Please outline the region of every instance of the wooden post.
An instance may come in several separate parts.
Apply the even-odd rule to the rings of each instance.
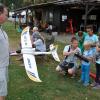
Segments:
[[[28,9],[27,7],[26,14],[26,25],[28,25]]]
[[[88,14],[95,8],[96,4],[92,5],[91,9],[90,7],[89,9],[89,3],[87,1],[85,9],[85,15],[84,26],[84,30],[87,24],[87,22]]]
[[[85,9],[85,14],[84,25],[84,31],[87,24],[87,23],[88,11],[88,4],[87,2]]]
[[[17,14],[16,13],[14,14],[15,20],[14,18],[15,24],[15,30],[16,28],[16,20]]]

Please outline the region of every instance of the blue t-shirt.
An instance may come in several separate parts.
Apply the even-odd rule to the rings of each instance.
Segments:
[[[90,44],[96,44],[98,42],[98,38],[97,35],[93,34],[92,36],[88,35],[86,36],[84,41],[88,41],[92,43]],[[91,48],[93,53],[94,55],[96,52],[96,48],[94,47]]]
[[[86,50],[83,52],[83,56],[86,57],[93,57],[93,53],[91,49],[90,50]],[[82,64],[85,65],[89,65],[90,63],[91,62],[86,62],[82,60]]]
[[[35,46],[35,49],[39,51],[44,52],[46,51],[46,45],[43,38],[42,38],[41,34],[37,31],[35,32],[33,32],[32,36],[32,40],[34,41],[32,41]]]
[[[98,36],[94,34],[92,36],[88,35],[86,35],[85,40],[86,41],[91,41],[91,43],[97,43],[98,41]]]
[[[36,50],[38,50],[42,52],[45,52],[46,51],[46,47],[45,43],[42,43],[44,42],[40,39],[37,39],[34,43],[36,47]]]

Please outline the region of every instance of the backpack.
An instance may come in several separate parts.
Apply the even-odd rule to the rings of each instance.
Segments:
[[[68,53],[69,51],[70,53],[71,46],[69,45]],[[67,56],[63,59],[66,60],[68,56]]]

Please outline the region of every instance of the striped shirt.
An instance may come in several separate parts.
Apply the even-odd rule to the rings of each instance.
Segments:
[[[9,64],[9,48],[8,37],[6,33],[2,28],[1,26],[0,29],[0,68],[7,67]]]

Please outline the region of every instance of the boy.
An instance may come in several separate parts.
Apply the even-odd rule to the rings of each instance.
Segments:
[[[84,42],[85,41],[90,41],[91,43],[91,51],[92,49],[94,56],[96,52],[96,44],[98,43],[98,39],[97,34],[96,36],[93,32],[93,26],[89,25],[86,27],[86,30],[88,34],[85,38]]]
[[[92,61],[93,57],[92,51],[91,48],[91,43],[89,41],[85,41],[84,44],[84,49],[83,56],[87,58],[89,62],[87,62],[83,60],[82,59],[82,63],[81,67],[82,65],[81,71],[82,69],[81,76],[81,80],[78,82],[82,82],[84,86],[88,86],[89,84],[89,80],[90,76],[89,78],[90,66],[90,61]]]
[[[71,40],[71,45],[69,45],[65,46],[63,53],[63,54],[65,57],[63,61],[64,62],[62,62],[56,67],[56,71],[57,71],[63,74],[64,76],[68,70],[68,73],[74,75],[77,67],[77,58],[74,54],[78,52],[80,55],[81,51],[79,47],[78,49],[78,42],[76,38],[74,36]]]

